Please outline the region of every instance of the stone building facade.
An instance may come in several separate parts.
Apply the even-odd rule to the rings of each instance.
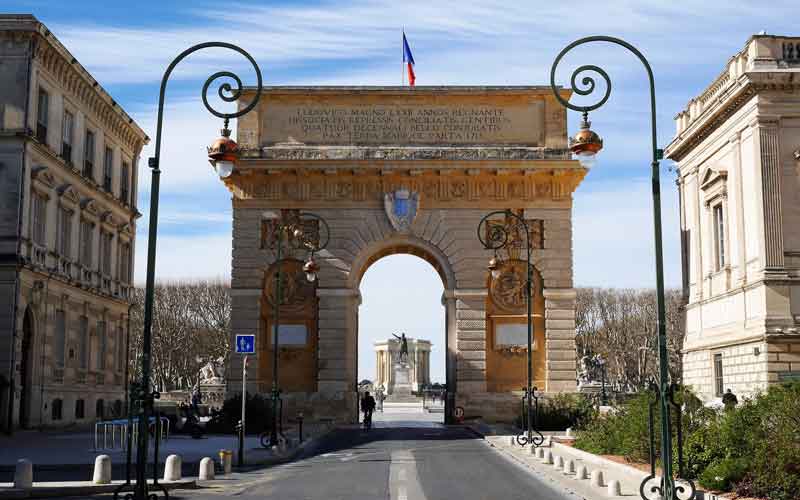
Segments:
[[[729,388],[737,395],[749,396],[775,382],[800,377],[800,82],[800,38],[759,35],[749,38],[743,50],[731,57],[720,76],[676,116],[677,134],[666,150],[666,155],[678,163],[684,286],[687,302],[687,334],[683,350],[684,378],[706,400],[717,398]]]
[[[0,15],[0,193],[0,321],[0,429],[64,425],[89,421],[122,412],[126,380],[128,327],[135,236],[137,163],[147,136],[51,33],[32,16]]]
[[[332,417],[340,421],[357,420],[357,383],[359,284],[368,267],[382,257],[398,253],[417,255],[430,263],[443,280],[446,317],[446,420],[456,407],[489,420],[512,420],[516,414],[526,378],[526,302],[524,294],[524,228],[500,213],[490,223],[508,229],[512,249],[499,255],[504,262],[493,279],[486,267],[493,254],[479,242],[476,231],[482,218],[492,210],[513,210],[530,224],[534,278],[534,384],[544,393],[575,391],[575,296],[572,272],[572,194],[586,172],[567,150],[566,112],[545,87],[272,87],[264,89],[257,107],[237,121],[237,138],[243,153],[232,175],[223,180],[233,196],[232,334],[256,334],[258,360],[247,379],[250,392],[268,393],[272,385],[271,338],[276,265],[281,265],[284,282],[279,327],[292,332],[291,345],[281,342],[278,383],[283,392],[285,416],[302,409],[308,418]],[[301,270],[307,253],[287,247],[281,264],[275,263],[274,224],[264,213],[279,211],[287,220],[307,210],[326,218],[330,232],[329,247],[315,257],[321,266],[317,282],[307,283]],[[241,358],[233,357],[227,389],[232,393],[241,391]],[[254,96],[252,88],[242,94],[240,106],[246,106]]]
[[[394,339],[374,343],[376,358],[376,376],[372,386],[376,387],[383,386],[389,395],[394,383],[394,366],[401,360],[401,345],[399,340]],[[430,364],[431,342],[427,340],[407,338],[408,350],[408,363],[411,368],[409,381],[412,391],[419,392],[426,385],[430,383]]]

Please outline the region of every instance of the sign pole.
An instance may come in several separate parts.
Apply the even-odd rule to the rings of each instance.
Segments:
[[[246,384],[247,364],[248,356],[244,354],[243,363],[242,392],[241,419],[241,427],[239,437],[239,442],[238,465],[240,467],[244,465],[244,448],[245,426],[246,404]]]

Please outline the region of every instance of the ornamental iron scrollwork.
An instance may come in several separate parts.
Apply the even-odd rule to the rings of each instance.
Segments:
[[[537,389],[534,385],[530,390],[523,388],[522,403],[523,431],[516,436],[516,440],[519,445],[525,447],[528,443],[536,447],[541,446],[544,441],[544,437],[542,433],[536,429],[536,423],[538,412],[538,397],[536,394]],[[527,432],[528,426],[528,419],[532,419],[531,424],[531,432]],[[531,405],[528,404],[528,400],[529,394],[532,399]],[[530,415],[527,408],[531,408]]]
[[[648,389],[652,394],[648,407],[649,456],[650,460],[650,474],[644,478],[640,485],[640,495],[643,500],[664,500],[664,477],[659,478],[656,472],[655,429],[655,407],[660,402],[659,386],[650,380]],[[696,487],[693,481],[684,478],[682,419],[682,409],[680,404],[675,401],[675,394],[678,388],[674,383],[669,386],[667,397],[670,404],[675,409],[678,456],[678,476],[673,480],[674,488],[672,494],[672,500],[693,500],[696,495]]]
[[[268,219],[262,221],[261,247],[275,251],[279,240],[283,246],[282,251],[290,255],[297,250],[304,250],[314,253],[326,247],[330,238],[329,226],[325,220],[313,213],[283,209],[280,219]],[[286,232],[281,238],[277,238],[277,231]]]

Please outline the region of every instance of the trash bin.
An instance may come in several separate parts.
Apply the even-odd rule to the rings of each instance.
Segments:
[[[233,452],[230,450],[223,450],[225,449],[219,451],[220,462],[223,470],[223,474],[227,475],[231,473],[232,471]]]

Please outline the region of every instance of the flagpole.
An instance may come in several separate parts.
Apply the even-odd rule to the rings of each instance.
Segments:
[[[402,54],[401,61],[401,86],[405,86],[405,51],[404,44],[405,40],[404,33],[404,26],[401,31],[401,56]]]

